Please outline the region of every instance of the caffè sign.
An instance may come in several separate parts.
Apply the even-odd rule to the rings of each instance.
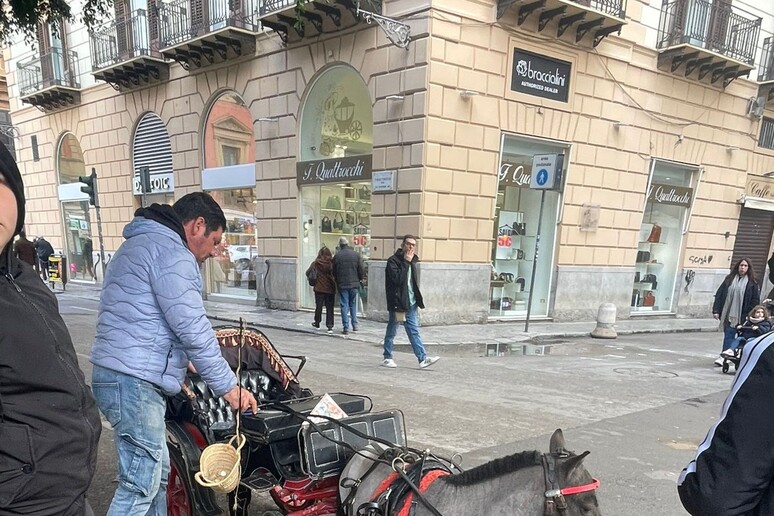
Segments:
[[[770,200],[774,200],[774,181],[764,178],[757,178],[748,178],[745,191],[747,196]]]
[[[568,101],[572,63],[529,52],[515,48],[513,56],[513,65],[511,83],[511,90],[518,92],[562,102]]]
[[[690,208],[693,197],[693,188],[688,187],[665,184],[652,183],[648,192],[647,201],[661,204],[678,206],[686,208]]]
[[[352,156],[300,162],[297,163],[297,185],[304,185],[332,183],[342,183],[366,181],[370,181],[372,174],[372,154]]]

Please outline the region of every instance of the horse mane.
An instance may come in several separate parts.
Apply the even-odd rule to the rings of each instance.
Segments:
[[[458,474],[442,477],[442,480],[453,486],[467,486],[485,481],[500,476],[510,473],[517,470],[541,464],[541,453],[537,451],[526,451],[500,458],[498,458],[484,464]]]

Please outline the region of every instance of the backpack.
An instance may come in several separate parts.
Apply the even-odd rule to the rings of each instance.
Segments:
[[[306,274],[309,285],[314,287],[316,283],[317,279],[317,270],[313,263],[313,265],[307,270]]]

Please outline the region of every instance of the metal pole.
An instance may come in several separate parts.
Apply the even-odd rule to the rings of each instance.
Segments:
[[[95,179],[93,183],[93,187],[95,191],[95,207],[97,219],[98,235],[100,250],[100,258],[102,270],[102,280],[104,284],[105,279],[106,267],[104,245],[102,226],[101,212],[96,177],[96,170],[93,166],[92,173]]]
[[[533,298],[533,294],[539,250],[542,222],[543,208],[544,210],[545,195],[546,191],[542,190],[541,195],[541,199],[536,237],[535,250],[533,259],[533,263],[529,288],[527,307],[527,314],[525,324],[525,332],[528,332]]]

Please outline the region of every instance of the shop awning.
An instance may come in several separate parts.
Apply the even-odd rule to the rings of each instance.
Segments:
[[[742,199],[744,208],[747,208],[766,211],[774,211],[774,200],[772,200],[756,197],[747,196],[745,195]]]

